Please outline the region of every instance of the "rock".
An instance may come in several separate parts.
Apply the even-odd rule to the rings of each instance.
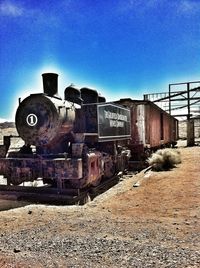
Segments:
[[[13,252],[16,253],[18,253],[22,251],[18,248],[14,248]]]
[[[139,187],[140,185],[139,181],[137,182],[132,186],[135,187]]]

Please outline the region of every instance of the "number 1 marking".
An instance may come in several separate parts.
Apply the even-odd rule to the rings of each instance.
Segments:
[[[37,116],[34,114],[30,114],[26,117],[26,121],[29,126],[35,126],[37,124],[38,120]]]

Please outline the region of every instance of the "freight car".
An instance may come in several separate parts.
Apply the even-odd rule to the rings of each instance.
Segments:
[[[130,161],[140,161],[146,159],[151,153],[159,148],[174,146],[178,138],[178,120],[172,116],[150,101],[142,100],[133,100],[129,98],[121,99],[115,103],[125,106],[130,109],[131,115],[131,138],[128,142],[128,146],[131,151],[131,157]]]
[[[16,113],[15,124],[20,137],[24,140],[24,145],[17,150],[10,150],[10,137],[4,137],[4,144],[1,148],[0,169],[0,174],[7,178],[7,185],[19,185],[24,182],[37,180],[37,178],[42,178],[44,184],[57,189],[81,189],[98,185],[102,179],[107,179],[111,178],[120,171],[124,171],[127,167],[129,152],[127,148],[118,146],[118,141],[124,141],[130,138],[130,110],[122,106],[112,103],[106,103],[104,98],[97,91],[87,88],[76,89],[73,85],[66,88],[64,94],[64,99],[59,97],[57,88],[58,80],[58,75],[53,73],[42,74],[44,93],[32,94],[19,103]]]

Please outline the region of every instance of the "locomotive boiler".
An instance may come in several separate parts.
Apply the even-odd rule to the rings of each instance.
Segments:
[[[32,94],[20,102],[16,112],[15,122],[17,130],[24,143],[22,147],[14,150],[10,148],[10,137],[4,137],[4,144],[0,149],[0,174],[7,178],[7,185],[18,185],[25,182],[37,180],[39,178],[43,178],[43,183],[59,189],[75,188],[80,189],[98,185],[102,179],[110,178],[120,171],[124,171],[127,167],[129,155],[129,150],[124,146],[131,135],[130,130],[130,110],[120,105],[112,103],[106,103],[104,98],[97,91],[87,88],[76,89],[72,84],[66,88],[64,92],[64,100],[58,94],[58,75],[53,73],[47,73],[42,75],[43,79],[43,93]]]
[[[73,128],[73,124],[75,119],[75,107],[67,101],[63,101],[58,95],[57,88],[57,74],[43,74],[43,79],[44,93],[40,94],[32,94],[21,102],[16,112],[16,117],[15,119],[16,127],[20,137],[24,140],[26,145],[32,145],[36,146],[37,151],[40,150],[44,153],[61,152],[62,148],[59,148],[63,139],[63,136],[71,132]]]

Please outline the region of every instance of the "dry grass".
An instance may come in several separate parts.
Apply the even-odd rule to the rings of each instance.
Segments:
[[[155,152],[148,160],[149,165],[151,165],[153,170],[158,171],[168,170],[172,168],[176,165],[180,163],[181,163],[181,158],[180,153],[178,150],[174,149],[170,149],[166,148],[167,149],[160,149]]]

